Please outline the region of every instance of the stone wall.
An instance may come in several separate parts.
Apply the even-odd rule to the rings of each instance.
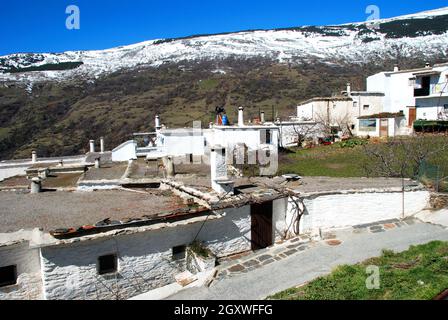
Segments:
[[[125,299],[174,282],[174,277],[185,270],[185,260],[174,260],[172,254],[172,248],[177,246],[188,245],[192,242],[203,224],[202,229],[198,236],[197,240],[202,241],[216,256],[220,257],[249,250],[250,246],[250,205],[243,208],[224,210],[224,218],[191,224],[110,238],[79,242],[68,245],[42,248],[42,264],[44,276],[44,287],[46,299]],[[107,276],[98,275],[97,268],[98,257],[106,254],[116,254],[118,258],[118,273]]]
[[[447,208],[448,206],[448,194],[444,193],[431,193],[429,201],[429,208],[434,209],[440,209]]]
[[[41,274],[38,249],[30,249],[28,241],[27,241],[16,244],[0,248],[0,267],[15,265],[17,266],[17,284],[10,286],[0,288],[0,300],[35,300],[43,298]]]

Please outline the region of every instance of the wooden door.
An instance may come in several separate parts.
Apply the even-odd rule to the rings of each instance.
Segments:
[[[251,204],[251,236],[252,250],[258,250],[269,247],[273,244],[273,201],[260,204]]]
[[[409,109],[409,113],[408,126],[411,127],[412,127],[414,123],[416,120],[416,108],[414,107],[410,107]]]
[[[388,119],[380,119],[380,137],[388,137]]]

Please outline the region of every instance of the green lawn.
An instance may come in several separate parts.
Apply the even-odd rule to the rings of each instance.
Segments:
[[[304,176],[317,176],[340,177],[361,177],[365,175],[361,165],[363,158],[363,150],[361,146],[353,148],[341,148],[339,144],[335,144],[330,146],[322,146],[310,149],[292,149],[293,153],[280,155],[279,174],[294,173]]]
[[[268,298],[278,300],[431,300],[448,288],[448,242],[432,242],[426,245],[412,246],[408,251],[401,253],[395,253],[391,251],[384,251],[381,257],[369,259],[360,264],[340,266],[329,275],[315,280],[302,287],[289,289]],[[372,265],[378,266],[380,270],[380,289],[367,289],[366,284],[367,273],[366,268]]]
[[[309,149],[301,149],[295,148],[289,149],[290,153],[281,153],[279,157],[279,174],[294,173],[303,176],[353,177],[365,177],[367,174],[364,167],[367,164],[371,165],[373,160],[366,156],[364,147],[360,146],[341,148],[341,143],[337,143],[330,146],[320,146]],[[433,172],[429,172],[435,177],[443,177],[448,176],[448,148],[441,153],[429,158],[428,166]],[[428,143],[431,147],[438,148],[441,144],[446,143],[446,137],[441,137],[427,136]],[[434,166],[438,166],[440,172],[436,175]],[[425,178],[425,173],[422,171],[422,178]],[[416,178],[410,176],[408,178]]]

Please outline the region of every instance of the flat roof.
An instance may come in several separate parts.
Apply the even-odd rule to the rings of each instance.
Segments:
[[[352,101],[353,99],[347,96],[335,96],[333,97],[317,97],[309,99],[298,104],[297,106],[302,106],[311,102],[322,101]]]
[[[182,199],[171,192],[152,189],[146,192],[117,190],[109,191],[81,192],[45,192],[38,194],[31,194],[22,192],[0,191],[0,233],[8,233],[17,231],[22,229],[26,230],[38,228],[42,228],[45,232],[63,228],[80,227],[86,225],[93,225],[108,218],[118,221],[125,221],[129,219],[148,218],[166,215],[185,207]]]
[[[402,180],[399,178],[344,178],[322,177],[303,177],[300,181],[290,182],[285,185],[290,188],[301,193],[316,193],[353,191],[374,190],[378,190],[397,189],[402,187]],[[420,183],[410,180],[405,180],[405,187],[412,187],[420,186]]]

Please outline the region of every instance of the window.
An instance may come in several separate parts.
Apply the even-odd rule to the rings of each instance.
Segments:
[[[100,275],[113,273],[117,272],[117,257],[114,253],[110,255],[100,256],[98,259],[98,272]]]
[[[358,107],[358,102],[356,101],[353,102],[353,107],[356,108]]]
[[[272,142],[272,137],[271,130],[261,130],[260,133],[260,140],[261,144],[271,144]]]
[[[13,285],[17,283],[17,267],[14,265],[10,266],[1,267],[0,270],[0,287],[3,287]]]
[[[364,105],[363,108],[363,110],[369,110],[370,106],[368,105]]]
[[[172,248],[172,256],[173,260],[180,260],[185,259],[186,253],[186,246],[184,245],[180,246],[177,246]]]
[[[444,113],[448,114],[448,104],[444,104],[444,108],[443,106],[444,110]]]
[[[425,77],[418,78],[417,81],[414,91],[414,95],[415,97],[428,96],[430,95],[430,89],[431,77],[427,76],[423,76]]]
[[[377,123],[376,119],[367,119],[363,120],[359,120],[359,131],[376,131]]]

